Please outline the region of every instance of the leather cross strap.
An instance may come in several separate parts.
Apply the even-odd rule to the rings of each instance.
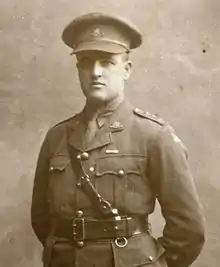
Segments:
[[[77,152],[75,148],[69,145],[68,146],[68,150],[70,155],[72,168],[78,179],[78,180],[77,184],[80,189],[82,189],[89,199],[100,212],[105,217],[115,218],[115,220],[120,220],[120,217],[118,213],[118,210],[112,207],[112,205],[99,194],[93,185],[88,174],[83,170],[81,159],[77,157]]]
[[[117,209],[113,208],[112,208],[111,204],[100,195],[95,188],[92,183],[88,175],[87,174],[83,174],[78,181],[78,186],[83,189],[85,193],[86,193],[90,200],[99,210],[105,217],[114,217],[119,216],[118,213]]]

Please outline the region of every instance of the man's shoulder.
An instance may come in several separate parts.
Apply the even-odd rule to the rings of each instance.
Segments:
[[[170,123],[159,117],[155,115],[137,108],[133,108],[133,113],[140,118],[145,119],[150,122],[152,122],[148,128],[147,126],[148,131],[150,129],[152,130],[148,132],[152,132],[155,137],[155,133],[158,138],[158,142],[165,142],[170,144],[170,147],[175,145],[176,146],[181,146],[187,155],[187,149],[186,147],[181,140],[177,135],[175,130],[174,129],[170,124]]]
[[[133,111],[134,115],[138,117],[154,123],[160,126],[163,126],[168,123],[163,119],[162,118],[157,116],[157,115],[150,113],[146,111],[144,111],[138,108],[134,108]]]
[[[75,121],[78,115],[79,114],[74,114],[74,115],[63,120],[56,123],[52,128],[57,128],[62,127],[69,123],[71,123]]]
[[[67,126],[68,125],[72,125],[73,127],[76,122],[79,115],[80,114],[76,114],[63,120],[58,122],[49,129],[48,133],[49,135],[53,134],[52,135],[57,133],[65,131],[65,130]]]

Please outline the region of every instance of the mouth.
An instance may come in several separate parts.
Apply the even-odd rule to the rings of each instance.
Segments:
[[[94,87],[101,87],[105,86],[105,84],[101,82],[97,81],[93,81],[92,83],[91,81],[91,86]]]

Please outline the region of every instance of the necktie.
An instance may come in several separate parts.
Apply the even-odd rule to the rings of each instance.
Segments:
[[[91,142],[94,138],[96,134],[98,126],[97,128],[97,124],[96,119],[92,119],[94,120],[90,120],[88,123],[85,133],[85,142],[86,146],[88,146],[92,143]]]

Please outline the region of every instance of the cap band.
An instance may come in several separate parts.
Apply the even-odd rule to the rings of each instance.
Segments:
[[[73,52],[70,54],[74,54],[78,52],[89,50],[93,50],[110,52],[115,53],[129,52],[130,50],[126,45],[122,43],[115,40],[104,38],[106,39],[101,39],[93,41],[87,42],[83,42],[76,44],[78,45],[73,46]]]

